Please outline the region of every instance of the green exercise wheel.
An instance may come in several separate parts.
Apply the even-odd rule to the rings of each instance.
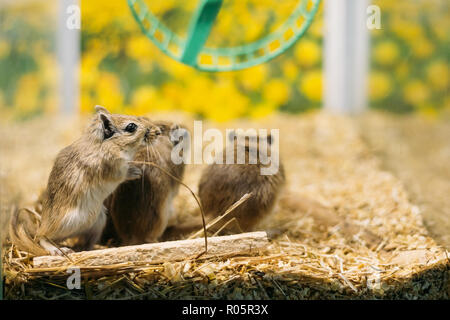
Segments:
[[[321,0],[299,0],[296,7],[287,19],[277,30],[258,40],[247,44],[233,47],[217,48],[204,47],[222,5],[223,0],[199,0],[199,4],[190,22],[186,38],[181,38],[164,25],[148,8],[144,0],[127,0],[128,4],[135,19],[143,32],[159,49],[172,58],[185,64],[200,70],[213,72],[238,70],[250,67],[269,61],[284,52],[294,44],[298,39],[302,37],[311,24],[318,9]]]

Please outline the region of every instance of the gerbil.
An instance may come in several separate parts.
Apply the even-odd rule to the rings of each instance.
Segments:
[[[164,231],[173,212],[172,202],[178,192],[179,186],[178,182],[155,166],[142,164],[138,166],[143,170],[142,179],[123,182],[104,203],[109,213],[106,235],[102,239],[111,238],[122,245],[131,245],[145,243],[156,242]],[[135,157],[135,161],[152,162],[156,164],[181,180],[184,172],[184,163],[176,164],[171,160],[171,152],[176,143],[171,141],[170,135],[174,130],[178,130],[179,126],[165,122],[156,122],[162,133],[150,148],[141,147]]]
[[[255,137],[256,148],[250,149],[249,138],[245,138],[245,164],[226,164],[226,148],[223,152],[224,164],[212,164],[205,168],[202,174],[199,185],[199,196],[205,212],[209,220],[224,213],[224,211],[241,198],[245,193],[252,193],[251,197],[234,210],[226,221],[219,223],[215,226],[216,230],[222,226],[225,222],[232,218],[236,218],[238,225],[231,223],[227,229],[235,232],[252,230],[260,221],[271,213],[282,188],[285,183],[284,169],[282,163],[278,160],[278,156],[275,152],[271,154],[272,161],[279,161],[279,169],[275,174],[269,175],[261,175],[261,168],[268,165],[263,164],[259,156],[255,164],[251,164],[250,160],[250,150],[257,152],[261,146],[261,137]],[[236,162],[237,149],[240,145],[234,134],[230,134],[229,138],[234,144],[234,154]],[[272,142],[271,136],[267,136],[268,147]]]
[[[59,249],[53,244],[68,238],[78,236],[84,249],[90,249],[98,241],[106,221],[105,209],[103,203],[107,196],[113,192],[119,184],[127,180],[133,180],[141,177],[142,171],[136,166],[128,164],[140,147],[150,144],[161,132],[148,118],[109,113],[104,107],[96,106],[96,114],[91,123],[79,139],[59,152],[57,156],[49,177],[47,186],[43,195],[41,219],[33,233],[19,222],[17,211],[13,216],[10,227],[11,240],[20,248],[37,255],[47,254],[58,255],[72,251],[67,248]]]

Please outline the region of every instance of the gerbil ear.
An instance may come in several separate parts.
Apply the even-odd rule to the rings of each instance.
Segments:
[[[163,124],[159,125],[160,129],[164,131],[165,133],[169,133],[170,131],[170,125],[165,123],[166,124]]]
[[[110,113],[106,114],[102,112],[99,113],[99,118],[102,124],[103,138],[105,140],[113,136],[115,132],[114,127],[110,118]]]
[[[171,132],[177,130],[181,128],[178,124],[173,124],[170,126],[170,130]]]
[[[102,106],[98,105],[96,105],[95,108],[96,113],[103,113],[107,115],[110,115],[110,113],[107,109]]]

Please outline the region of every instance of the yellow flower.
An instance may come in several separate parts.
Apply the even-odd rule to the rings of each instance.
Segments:
[[[374,50],[374,57],[375,61],[382,65],[391,65],[395,63],[399,56],[399,50],[397,45],[392,41],[383,41],[376,46]]]
[[[81,92],[80,101],[80,111],[83,113],[91,113],[93,109],[96,104],[90,93],[85,91],[83,91]]]
[[[391,78],[385,73],[379,72],[375,72],[371,74],[370,73],[369,84],[369,95],[371,99],[375,100],[379,100],[385,98],[391,93],[392,89],[392,83]]]
[[[432,105],[428,103],[423,103],[425,104],[420,104],[417,108],[418,112],[423,115],[427,118],[432,119],[436,119],[436,118],[438,114],[436,108]]]
[[[176,105],[169,99],[168,98],[161,95],[158,95],[158,99],[156,100],[155,104],[158,110],[172,110],[176,109]]]
[[[317,43],[314,41],[306,39],[307,40],[300,40],[298,44],[295,49],[294,55],[301,66],[307,67],[311,67],[317,64],[321,57],[321,50]]]
[[[33,73],[34,74],[27,74],[21,77],[18,83],[15,94],[15,106],[20,112],[25,113],[32,112],[38,108],[39,100],[38,100],[41,88],[37,74]]]
[[[405,101],[409,102],[410,104],[417,105],[424,103],[428,98],[429,96],[429,91],[425,84],[419,80],[411,80],[405,87],[403,91],[403,94]]]
[[[322,18],[319,16],[321,15],[317,16],[316,17],[311,25],[309,30],[307,31],[310,32],[314,37],[318,38],[322,38],[323,34],[324,23],[323,22],[323,18]]]
[[[264,99],[276,105],[281,105],[286,103],[289,98],[290,94],[290,88],[283,80],[279,79],[272,79],[265,85],[263,91],[263,95]]]
[[[196,70],[191,67],[177,61],[171,59],[167,59],[167,64],[164,65],[165,70],[171,74],[175,79],[190,79],[196,72],[194,71]]]
[[[259,23],[250,23],[252,24],[247,24],[246,28],[244,29],[245,35],[245,39],[247,42],[252,41],[254,41],[261,37],[261,34],[263,30],[263,25]]]
[[[308,98],[313,101],[317,102],[321,101],[322,97],[322,73],[318,70],[314,70],[316,71],[311,71],[305,74],[305,75],[301,81],[300,86],[300,91]]]
[[[260,64],[260,65],[239,71],[242,85],[247,89],[250,90],[255,90],[259,89],[266,80],[267,74],[267,66],[264,64]],[[236,76],[239,77],[238,73]]]
[[[39,75],[42,83],[52,89],[57,90],[58,72],[59,67],[57,61],[52,56],[43,54],[36,56],[36,60],[39,64]]]
[[[127,55],[139,61],[141,60],[146,61],[153,59],[154,53],[156,49],[154,44],[148,39],[142,35],[138,35],[133,37],[127,42],[126,51]]]
[[[166,0],[162,1],[155,1],[147,2],[149,5],[150,10],[155,14],[159,16],[160,15],[162,15],[168,11],[172,9],[177,6],[176,5],[175,0]]]
[[[420,38],[411,42],[412,49],[415,56],[419,58],[426,58],[430,56],[433,53],[434,49],[434,45],[428,40],[424,38]]]
[[[222,81],[212,86],[209,90],[208,100],[202,103],[202,113],[207,117],[216,121],[227,121],[241,116],[246,113],[250,103],[249,99],[244,95],[241,94],[232,81]]]
[[[101,32],[108,28],[111,25],[115,23],[120,24],[122,28],[127,28],[128,31],[131,25],[137,30],[135,23],[123,23],[123,21],[128,21],[130,18],[130,11],[126,1],[121,1],[99,0],[94,1],[88,0],[81,0],[81,9],[82,28],[94,32]]]
[[[157,109],[156,103],[157,99],[157,91],[154,86],[146,85],[140,87],[136,90],[134,92],[131,100],[132,106],[136,111],[137,114],[141,114]]]
[[[198,74],[191,78],[189,82],[185,88],[181,93],[179,102],[182,107],[186,110],[192,112],[202,112],[204,108],[210,104],[212,98],[213,92],[216,87],[215,83],[208,78],[202,74]]]
[[[82,66],[86,68],[87,70],[96,68],[101,61],[104,57],[105,53],[100,50],[95,49],[91,49],[83,53],[81,62]]]
[[[297,79],[299,71],[299,69],[297,65],[294,64],[292,60],[286,60],[282,65],[282,67],[283,75],[290,80],[294,80]]]
[[[447,89],[448,91],[449,79],[449,65],[447,64],[443,61],[436,61],[431,64],[427,69],[427,77],[430,82],[435,88],[444,90]]]
[[[81,60],[81,64],[80,79],[82,91],[85,90],[91,90],[97,85],[99,76],[98,66],[105,55],[101,52],[96,50],[89,50],[82,54]]]
[[[233,19],[233,15],[229,14],[224,14],[218,17],[221,18],[217,20],[217,24],[214,27],[215,30],[212,31],[214,35],[214,32],[218,32],[215,34],[224,35],[229,34],[230,30],[231,30],[234,23]]]
[[[440,23],[435,22],[430,25],[430,27],[433,31],[439,40],[440,41],[448,41],[448,31],[450,26],[448,22],[448,21],[444,20],[439,22],[442,22]]]
[[[397,18],[394,16],[392,20],[392,29],[397,35],[411,43],[413,42],[420,37],[423,37],[423,31],[421,25],[420,25],[416,23],[401,19],[402,18]]]
[[[175,106],[180,107],[184,99],[184,97],[182,94],[182,89],[180,85],[172,81],[173,82],[168,82],[162,85],[160,89],[159,90],[161,91],[161,95],[165,100],[166,98],[166,102],[172,106]]]
[[[96,104],[102,105],[112,112],[120,112],[123,106],[123,97],[120,85],[120,81],[118,77],[112,73],[104,72],[100,75],[96,91],[97,97]]]
[[[251,107],[250,112],[250,116],[254,118],[261,118],[271,114],[278,108],[275,104],[268,102],[264,102],[262,103],[261,103]]]

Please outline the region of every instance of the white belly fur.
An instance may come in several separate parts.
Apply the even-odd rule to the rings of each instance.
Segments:
[[[90,229],[94,225],[103,209],[103,201],[116,189],[120,182],[107,182],[101,185],[89,188],[80,200],[76,208],[69,210],[62,220],[61,223],[61,229],[59,233],[59,238],[65,238],[78,235]]]

